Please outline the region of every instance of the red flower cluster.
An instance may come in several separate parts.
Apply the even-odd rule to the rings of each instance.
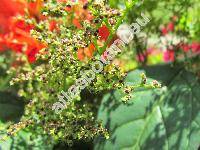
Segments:
[[[174,22],[169,22],[167,25],[161,28],[162,35],[165,35],[169,33],[170,32],[174,31]]]
[[[186,52],[186,53],[190,51],[196,54],[200,54],[200,43],[196,42],[192,42],[191,44],[180,44],[180,48],[185,52]]]
[[[200,54],[200,43],[196,42],[192,42],[191,44],[184,43],[180,43],[176,45],[171,47],[171,48],[164,52],[163,57],[164,61],[167,62],[173,62],[175,59],[175,51],[173,47],[176,47],[177,50],[181,50],[185,53],[191,52],[196,55],[199,54]],[[161,28],[161,32],[163,36],[164,36],[170,32],[173,32],[175,27],[174,26],[175,22],[176,24],[177,18],[175,15],[173,18],[172,16],[172,21],[170,22],[165,26]]]
[[[196,42],[192,42],[191,44],[187,44],[185,43],[177,45],[177,48],[180,49],[185,53],[191,52],[196,55],[200,54],[200,43]],[[163,58],[165,62],[173,62],[175,59],[175,50],[171,49],[166,51],[165,50],[163,57]]]
[[[100,37],[100,40],[104,40],[105,42],[107,40],[110,34],[109,29],[108,30],[107,26],[104,25],[98,29],[98,33]]]
[[[43,4],[42,0],[37,0],[34,2],[26,2],[26,0],[2,0],[0,8],[0,52],[5,50],[10,49],[18,53],[23,53],[28,57],[29,62],[34,63],[36,54],[43,48],[47,46],[43,43],[41,43],[35,39],[30,35],[30,30],[34,29],[33,25],[25,23],[25,20],[21,19],[20,20],[15,17],[18,15],[24,15],[26,8],[31,16],[29,17],[34,17],[38,21],[44,17],[40,13],[41,8]],[[81,22],[86,21],[90,22],[94,19],[90,12],[87,8],[87,4],[88,4],[87,0],[80,0],[79,3],[71,6],[67,6],[66,10],[74,16],[72,23],[78,28],[82,28]],[[93,43],[89,43],[88,47],[78,49],[78,58],[81,60],[85,59],[85,57],[91,58],[96,48]],[[100,38],[99,43],[106,41],[110,33],[108,28],[104,25],[98,29],[98,34]],[[54,20],[50,21],[49,30],[51,31],[55,30],[59,30],[57,24],[59,23]],[[67,2],[67,0],[56,0],[59,2]]]
[[[162,36],[163,34],[164,36],[170,32],[173,32],[174,30],[177,19],[178,19],[177,16],[173,16],[171,19],[171,20],[168,24],[163,26],[161,29]]]
[[[30,17],[34,17],[37,19],[41,18],[40,17],[39,13],[42,5],[42,1],[40,0],[36,0],[36,2],[27,3],[25,0],[1,0],[0,11],[0,51],[3,51],[7,49],[10,49],[18,53],[24,53],[27,55],[28,59],[31,63],[35,61],[35,56],[39,51],[41,49],[45,47],[45,44],[43,44],[39,42],[30,35],[30,30],[34,28],[34,26],[29,24],[25,23],[25,20],[16,18],[17,15],[24,15],[26,9],[30,10],[29,11]]]
[[[167,62],[173,62],[175,59],[175,54],[174,50],[168,50],[164,52],[163,57],[164,61]]]

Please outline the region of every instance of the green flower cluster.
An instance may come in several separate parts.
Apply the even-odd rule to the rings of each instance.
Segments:
[[[52,109],[53,104],[56,102],[61,91],[65,91],[74,84],[76,80],[82,77],[80,73],[86,71],[92,67],[91,64],[97,61],[99,57],[105,50],[114,37],[115,35],[115,31],[122,22],[129,10],[136,2],[126,3],[126,8],[119,16],[119,13],[113,13],[113,9],[108,8],[104,3],[88,3],[87,8],[92,12],[94,24],[87,21],[81,22],[82,28],[78,28],[69,22],[73,19],[73,16],[70,12],[65,11],[65,8],[71,6],[71,4],[63,3],[58,3],[53,0],[46,3],[44,7],[43,13],[48,19],[38,22],[35,20],[28,20],[26,21],[35,24],[36,28],[32,32],[33,36],[40,41],[47,44],[47,48],[41,50],[38,56],[37,61],[34,65],[26,64],[22,67],[13,69],[11,72],[15,73],[17,77],[12,80],[10,84],[16,84],[19,88],[19,95],[25,98],[27,102],[25,113],[21,120],[22,128],[26,127],[26,129],[37,135],[43,134],[50,135],[49,138],[53,138],[55,141],[62,140],[70,145],[77,140],[90,140],[97,136],[102,135],[107,139],[109,136],[107,130],[102,125],[100,121],[96,121],[95,116],[99,102],[95,94],[103,93],[117,88],[126,90],[128,87],[123,82],[126,75],[118,66],[112,63],[105,65],[102,72],[96,75],[91,83],[71,101],[66,101],[67,109],[63,110],[60,114],[56,114]],[[93,57],[84,61],[80,61],[77,56],[77,49],[88,46],[92,41],[97,49],[94,53]],[[101,25],[105,25],[109,28],[110,34],[107,41],[100,48],[97,43],[100,37],[96,36],[96,32]],[[51,20],[56,21],[58,30],[49,31],[48,29]],[[12,125],[7,135],[13,135],[19,130],[12,130]],[[145,87],[146,83],[139,85]],[[72,17],[71,19],[67,20],[68,16]],[[89,30],[91,34],[87,34]]]

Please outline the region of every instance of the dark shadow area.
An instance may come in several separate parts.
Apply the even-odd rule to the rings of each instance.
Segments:
[[[11,92],[7,91],[9,92],[0,92],[0,120],[3,122],[11,121],[18,122],[23,114],[24,112],[24,105],[25,105],[24,101],[15,94]]]
[[[58,143],[58,144],[54,146],[53,150],[92,150],[93,148],[92,149],[93,146],[91,142],[77,141],[76,141],[72,147],[69,147],[67,144],[63,143]]]

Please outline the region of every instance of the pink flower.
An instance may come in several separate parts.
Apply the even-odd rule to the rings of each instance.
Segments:
[[[167,26],[168,33],[170,30],[171,32],[174,31],[174,23],[173,22],[169,22]]]
[[[175,55],[174,50],[168,50],[164,52],[163,57],[164,61],[167,62],[173,62],[175,59]]]
[[[147,57],[143,54],[138,54],[136,57],[136,59],[140,62],[144,62],[145,61],[145,57]]]
[[[152,47],[148,48],[147,49],[147,53],[148,55],[153,53],[154,52],[154,48],[150,48]]]
[[[200,43],[194,42],[193,42],[190,47],[191,47],[192,51],[192,52],[196,53],[200,52]]]

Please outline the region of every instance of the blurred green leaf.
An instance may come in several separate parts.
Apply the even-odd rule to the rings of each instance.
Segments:
[[[168,66],[159,66],[155,67],[148,67],[143,70],[137,70],[130,73],[129,74],[126,81],[135,83],[139,81],[138,78],[141,72],[146,72],[148,77],[149,76],[162,82],[167,87],[157,90],[140,91],[133,93],[133,97],[128,104],[123,104],[121,101],[121,96],[119,91],[115,91],[105,95],[98,113],[98,119],[103,121],[103,123],[110,132],[110,139],[106,140],[100,137],[95,140],[95,150],[125,149],[138,150],[138,149],[149,150],[158,150],[162,149],[165,150],[178,149],[182,150],[185,149],[196,150],[200,143],[200,114],[199,110],[200,106],[200,91],[199,93],[200,86],[195,77],[195,76],[190,73],[178,68],[172,68]]]
[[[10,92],[0,92],[0,121],[4,122],[11,121],[18,122],[23,113],[24,109],[24,103],[22,99],[21,99],[16,95]]]

